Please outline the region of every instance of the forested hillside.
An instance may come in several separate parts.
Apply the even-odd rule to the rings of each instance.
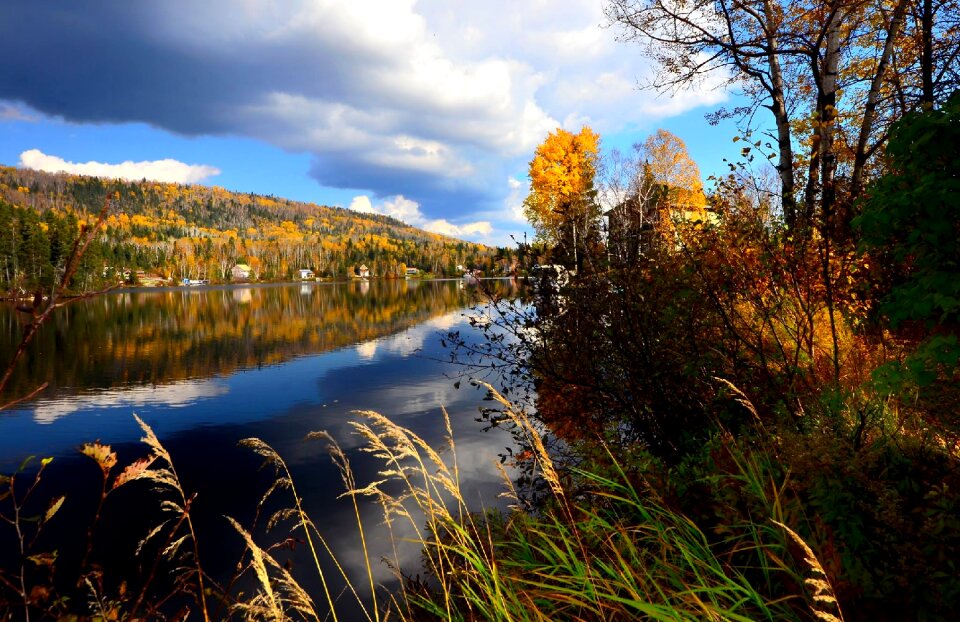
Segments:
[[[78,289],[87,289],[129,271],[132,280],[149,276],[178,280],[185,278],[229,282],[232,268],[239,263],[250,265],[253,280],[280,280],[293,278],[301,268],[311,269],[319,276],[341,278],[353,273],[355,267],[364,263],[375,276],[402,276],[407,266],[440,275],[458,274],[457,265],[494,270],[498,254],[496,249],[420,230],[389,217],[259,195],[230,192],[222,188],[143,181],[132,182],[1,167],[0,172],[0,289],[29,289],[51,282],[83,223],[92,223],[108,197],[112,203],[99,240],[87,253],[73,284]]]

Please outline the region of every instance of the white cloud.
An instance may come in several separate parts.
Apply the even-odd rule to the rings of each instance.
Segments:
[[[472,222],[461,225],[457,225],[450,222],[445,219],[436,219],[423,224],[423,228],[429,231],[453,237],[488,238],[493,232],[493,225],[488,221],[480,221]]]
[[[191,165],[171,159],[138,162],[126,161],[119,164],[111,164],[92,161],[81,163],[69,162],[56,156],[48,155],[36,149],[31,149],[20,154],[19,166],[54,173],[60,172],[109,178],[119,178],[129,180],[149,179],[155,181],[175,183],[198,183],[219,174],[221,170],[208,165]]]
[[[344,81],[310,78],[308,70],[287,81],[273,74],[269,82],[282,84],[237,107],[239,121],[246,130],[284,147],[321,153],[375,143],[384,161],[431,171],[440,176],[458,176],[473,169],[463,157],[465,148],[472,147],[502,155],[516,155],[531,149],[545,133],[559,125],[552,115],[536,103],[537,91],[545,80],[539,69],[502,46],[504,39],[486,40],[476,28],[466,31],[467,38],[484,42],[483,53],[469,58],[440,40],[438,30],[445,25],[434,23],[418,4],[409,0],[359,0],[349,3],[326,0],[305,0],[297,10],[272,11],[273,2],[250,0],[247,11],[238,12],[214,1],[230,19],[210,19],[211,9],[183,11],[176,1],[157,9],[158,36],[196,52],[217,57],[234,55],[238,48],[264,51],[295,50],[303,67],[312,64],[349,75]],[[462,166],[450,167],[449,162],[460,162]]]
[[[407,199],[401,194],[382,201],[375,206],[367,195],[360,195],[353,198],[347,209],[363,213],[371,213],[389,216],[413,226],[422,227],[425,221],[418,202]]]
[[[526,218],[524,214],[523,201],[529,193],[529,186],[522,181],[511,176],[507,181],[509,191],[504,201],[505,215],[506,219],[518,223],[526,223]]]
[[[488,236],[492,234],[493,230],[491,223],[487,221],[476,221],[459,226],[460,231],[465,235],[475,235]]]
[[[447,331],[464,319],[460,310],[433,318],[421,324],[396,334],[368,341],[356,345],[356,351],[359,359],[366,361],[373,360],[377,354],[392,354],[407,357],[422,349],[427,339],[436,338],[438,330]],[[438,400],[437,404],[443,403]]]
[[[348,209],[362,213],[378,213],[373,207],[369,198],[364,195],[360,195],[353,198],[348,208]]]
[[[446,219],[427,219],[422,212],[418,203],[401,195],[386,199],[374,206],[369,197],[365,195],[360,195],[353,198],[348,208],[361,213],[374,213],[389,216],[413,226],[421,228],[427,231],[458,238],[488,238],[495,231],[490,221],[482,221],[468,222],[460,225],[452,223]]]
[[[421,212],[419,204],[415,201],[410,200],[401,195],[397,195],[391,199],[385,200],[378,209],[379,213],[387,215],[412,225],[419,225],[423,223],[424,218]]]

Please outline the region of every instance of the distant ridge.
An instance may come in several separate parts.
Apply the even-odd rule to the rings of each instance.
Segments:
[[[298,278],[300,269],[310,270],[319,277],[348,278],[363,264],[374,277],[404,277],[407,267],[438,275],[459,276],[463,265],[494,271],[498,249],[418,229],[391,217],[249,193],[232,192],[216,186],[189,185],[159,182],[115,180],[0,166],[0,231],[16,230],[15,245],[0,240],[0,282],[8,288],[16,279],[29,282],[47,280],[64,253],[55,252],[65,237],[75,236],[78,226],[98,213],[108,195],[114,197],[114,206],[106,222],[101,243],[87,263],[112,270],[177,281],[187,278],[226,282],[237,276],[232,269],[239,264],[251,267],[250,280],[282,280]],[[42,266],[44,252],[50,254],[49,266]],[[35,248],[25,249],[27,239]]]

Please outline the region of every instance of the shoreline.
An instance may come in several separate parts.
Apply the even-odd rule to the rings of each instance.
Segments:
[[[459,281],[470,282],[500,280],[506,280],[523,277],[504,276],[482,277],[473,277],[469,278],[450,276],[452,277],[406,278],[392,278],[382,277],[335,279],[267,281],[252,281],[213,283],[198,285],[184,285],[179,283],[167,285],[123,285],[104,290],[98,294],[110,294],[124,292],[190,291],[203,291],[249,287],[267,287],[287,285],[330,285],[379,281],[405,281],[424,282]],[[36,294],[31,293],[20,296],[0,296],[0,303],[32,302]],[[79,295],[60,295],[61,298],[67,299],[83,296]],[[43,299],[49,298],[45,293]]]

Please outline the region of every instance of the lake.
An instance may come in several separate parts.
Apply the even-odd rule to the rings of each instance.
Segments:
[[[466,318],[483,298],[475,285],[460,280],[422,281],[412,280],[124,290],[76,302],[63,308],[39,332],[4,399],[25,394],[45,381],[51,385],[37,398],[0,413],[0,473],[11,474],[28,455],[54,458],[39,494],[67,493],[64,514],[82,517],[89,515],[98,471],[94,462],[76,452],[82,443],[99,439],[120,453],[121,466],[146,453],[133,413],[149,424],[170,452],[185,487],[198,495],[194,507],[204,565],[213,576],[225,581],[236,564],[243,545],[223,515],[250,522],[271,474],[259,469],[262,460],[236,444],[245,437],[259,437],[275,448],[290,466],[306,509],[350,572],[359,577],[362,564],[350,501],[336,498],[343,490],[341,477],[320,442],[303,440],[312,431],[327,430],[346,450],[361,483],[377,478],[378,463],[358,450],[361,444],[348,425],[357,410],[374,410],[411,429],[437,448],[444,443],[443,406],[451,416],[463,492],[478,509],[503,505],[496,497],[502,488],[494,463],[512,440],[500,430],[484,431],[476,419],[486,393],[459,378],[464,369],[452,363],[440,337],[450,329],[473,334]],[[97,549],[118,550],[144,536],[148,518],[108,515],[96,537]],[[18,342],[22,319],[6,304],[0,308],[0,352],[10,355]],[[373,559],[393,554],[383,528],[373,531]],[[417,573],[418,549],[407,546],[400,554],[410,573]],[[390,569],[377,563],[376,576],[388,588],[393,584]],[[365,507],[365,522],[379,524],[377,508]],[[487,281],[510,296],[511,281]],[[303,584],[314,591],[319,585],[308,576]],[[271,541],[283,540],[282,534],[264,536]],[[11,538],[0,526],[0,540]]]

